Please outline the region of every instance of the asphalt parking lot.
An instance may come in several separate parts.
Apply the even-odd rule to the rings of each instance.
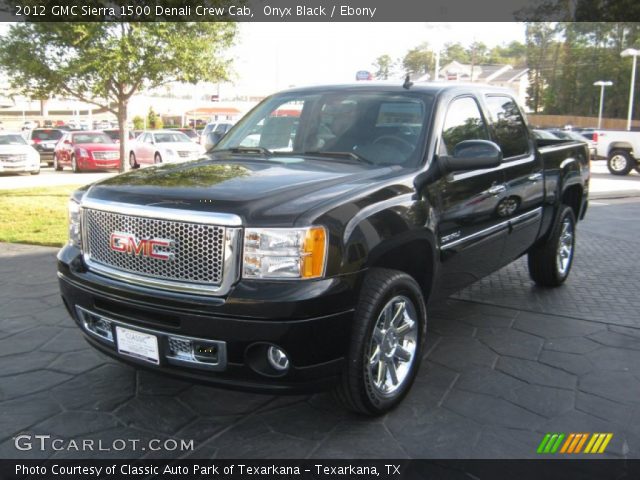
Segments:
[[[634,246],[640,236],[639,199],[593,201],[586,221],[579,226],[576,261],[568,284],[556,290],[540,290],[529,280],[523,259],[478,282],[452,298],[429,309],[428,341],[424,361],[413,389],[398,409],[379,419],[362,418],[342,411],[328,394],[280,397],[234,392],[190,384],[121,365],[89,347],[63,307],[58,292],[55,271],[55,248],[2,244],[0,254],[0,458],[122,457],[273,458],[531,458],[546,432],[610,432],[614,435],[603,457],[640,459],[640,298],[636,293],[640,275]],[[16,450],[13,437],[21,433],[50,435],[62,439],[93,439],[111,445],[114,439],[138,439],[143,446],[150,439],[193,439],[195,449],[183,452],[124,449],[98,452]]]

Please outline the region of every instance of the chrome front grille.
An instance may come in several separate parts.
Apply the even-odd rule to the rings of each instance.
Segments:
[[[86,257],[90,264],[97,264],[119,272],[124,272],[165,282],[176,282],[212,286],[220,285],[223,280],[225,252],[225,227],[215,225],[149,218],[87,208],[83,208],[84,246]],[[172,244],[168,247],[161,247],[159,252],[169,259],[152,258],[140,246],[145,239],[164,239]],[[111,238],[114,233],[128,235],[136,242],[128,251],[117,251],[111,248]]]
[[[97,160],[116,160],[120,158],[120,153],[116,151],[93,151],[92,154],[93,158]]]
[[[28,159],[26,154],[0,154],[0,162],[5,163],[15,163],[24,162]]]

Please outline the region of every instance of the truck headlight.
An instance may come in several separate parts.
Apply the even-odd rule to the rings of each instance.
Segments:
[[[326,261],[327,243],[327,235],[324,227],[315,226],[304,228],[249,228],[245,229],[243,260],[243,278],[271,279],[305,279],[321,277],[324,273]]]
[[[81,229],[80,220],[81,212],[79,203],[74,200],[69,200],[68,207],[68,220],[69,240],[69,244],[74,246],[81,249]]]

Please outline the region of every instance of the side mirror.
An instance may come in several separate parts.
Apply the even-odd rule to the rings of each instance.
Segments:
[[[467,140],[459,143],[455,146],[451,156],[444,156],[438,157],[443,168],[447,172],[451,172],[494,168],[500,165],[502,161],[502,153],[498,145],[493,142],[484,140]]]
[[[212,132],[207,135],[207,136],[205,140],[204,147],[206,151],[210,150],[212,148],[221,140],[224,135],[224,134],[217,132]]]

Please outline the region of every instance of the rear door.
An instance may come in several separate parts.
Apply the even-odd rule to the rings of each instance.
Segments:
[[[496,210],[496,214],[500,219],[509,221],[509,233],[500,264],[507,264],[525,252],[533,243],[537,236],[541,220],[544,195],[544,175],[541,157],[537,153],[520,110],[513,98],[505,94],[487,94],[484,99],[491,118],[492,139],[500,146],[503,154],[503,167],[507,190]]]
[[[496,269],[504,245],[508,224],[496,214],[496,208],[505,196],[504,173],[500,167],[495,168],[472,170],[446,174],[438,182],[441,210],[439,233],[443,271],[441,287],[445,293],[456,291],[490,273]],[[466,140],[491,140],[488,125],[476,99],[469,95],[454,98],[448,105],[438,147],[438,155],[450,155],[457,143]]]

